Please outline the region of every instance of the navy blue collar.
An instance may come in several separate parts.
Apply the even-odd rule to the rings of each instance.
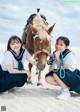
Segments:
[[[68,49],[66,49],[64,50],[66,51],[62,52],[63,58],[69,53],[72,52]],[[57,51],[52,52],[55,53]]]
[[[72,52],[68,49],[64,49],[66,50],[62,53],[63,55],[63,59],[68,53]]]
[[[24,53],[25,51],[25,49],[21,49],[19,56],[17,56],[15,52],[13,50],[9,49],[9,51],[13,54],[14,58],[18,61],[21,61]]]

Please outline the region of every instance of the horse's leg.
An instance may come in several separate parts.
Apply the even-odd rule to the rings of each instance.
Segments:
[[[37,75],[39,71],[37,67],[36,68],[36,75]]]
[[[41,80],[41,71],[39,69],[38,81],[37,86],[42,85]]]
[[[30,73],[31,73],[31,70],[33,65],[29,63],[28,65]],[[28,85],[29,83],[32,84],[31,77],[27,80]]]

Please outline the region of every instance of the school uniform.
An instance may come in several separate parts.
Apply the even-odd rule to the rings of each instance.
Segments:
[[[72,53],[69,49],[67,49],[62,53],[63,55],[63,64],[67,64],[68,66],[67,70],[66,68],[65,71],[65,76],[62,78],[60,75],[60,69],[51,71],[47,74],[46,75],[45,77],[52,76],[54,75],[54,73],[66,84],[69,88],[80,94],[80,72],[77,68],[77,67],[74,54],[73,55],[73,51]],[[61,73],[62,77],[64,75],[64,71],[62,71]]]
[[[14,69],[23,70],[24,69],[23,65],[26,59],[27,61],[32,60],[32,57],[31,56],[26,49],[22,49],[21,53],[20,53],[19,57],[16,57],[15,53],[13,51],[9,50],[8,50],[4,53],[4,57],[2,62],[0,66],[0,93],[3,92],[4,92],[16,86],[19,87],[23,86],[27,80],[27,75],[24,73],[16,73],[12,74],[8,72],[6,65],[11,64],[12,64]]]

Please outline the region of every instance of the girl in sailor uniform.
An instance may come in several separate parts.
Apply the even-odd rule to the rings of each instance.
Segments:
[[[55,51],[54,54],[55,54],[58,66],[58,69],[57,70],[53,70],[46,74],[45,79],[47,83],[53,85],[57,86],[61,86],[62,90],[61,88],[60,93],[57,97],[59,99],[65,99],[70,98],[71,95],[69,89],[71,89],[76,92],[80,94],[80,73],[78,69],[77,71],[77,66],[76,64],[75,57],[74,53],[69,50],[68,47],[70,43],[69,39],[66,37],[60,36],[56,41],[55,47]],[[63,69],[65,69],[61,71],[60,66],[60,53],[62,53],[63,57]]]
[[[0,93],[5,92],[10,89],[13,88],[18,90],[18,88],[23,86],[27,81],[27,79],[31,77],[31,75],[29,71],[30,70],[24,70],[24,68],[23,64],[25,61],[26,60],[30,63],[34,65],[36,65],[36,64],[32,57],[27,50],[22,48],[22,44],[21,39],[17,36],[12,36],[9,40],[8,42],[7,49],[4,54],[3,60],[0,66]]]

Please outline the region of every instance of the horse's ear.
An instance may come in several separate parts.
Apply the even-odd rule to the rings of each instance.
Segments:
[[[51,33],[55,25],[55,22],[53,26],[52,26],[47,30],[48,34],[52,34]]]
[[[29,26],[32,32],[36,33],[37,31],[37,29],[32,26],[34,25],[30,24],[29,25]]]

